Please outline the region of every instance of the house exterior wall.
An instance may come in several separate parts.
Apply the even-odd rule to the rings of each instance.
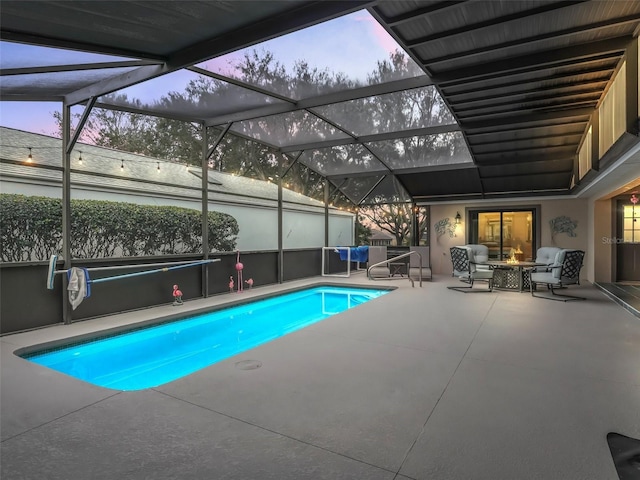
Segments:
[[[454,237],[446,233],[438,235],[435,230],[435,224],[444,218],[448,218],[453,225],[456,213],[466,211],[466,208],[480,208],[490,210],[494,208],[503,208],[540,205],[540,217],[538,224],[540,231],[540,246],[555,246],[564,248],[580,249],[586,251],[585,264],[592,261],[593,251],[589,247],[588,232],[589,228],[588,215],[588,202],[584,199],[559,199],[557,200],[535,200],[502,202],[498,201],[460,204],[437,204],[431,205],[431,224],[432,234],[431,247],[432,269],[434,274],[451,274],[452,268],[449,251],[450,247],[468,244],[468,234],[466,226],[466,215],[464,215],[460,225],[454,227]],[[552,236],[549,220],[559,216],[566,216],[577,222],[576,237],[571,237],[565,233],[560,233]],[[581,276],[588,279],[588,269],[584,267]]]

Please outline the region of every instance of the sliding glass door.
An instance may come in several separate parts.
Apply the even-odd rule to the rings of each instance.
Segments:
[[[536,246],[535,238],[536,208],[531,209],[505,210],[469,210],[470,229],[469,234],[469,243],[486,245],[489,249],[489,255],[491,259],[498,259],[505,260],[511,258],[519,260],[527,260],[535,258]]]

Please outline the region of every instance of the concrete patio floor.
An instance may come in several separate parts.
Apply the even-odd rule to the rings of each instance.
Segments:
[[[1,337],[1,479],[28,479],[369,479],[373,480],[440,479],[572,479],[618,480],[606,439],[609,431],[640,439],[640,320],[591,285],[571,289],[588,301],[563,303],[532,298],[529,294],[503,291],[483,294],[464,294],[445,288],[458,282],[444,275],[413,289],[408,281],[371,282],[361,272],[347,279],[322,277],[244,292],[244,297],[320,282],[395,286],[396,291],[163,386],[138,392],[123,392],[97,387],[14,356],[15,349],[175,313],[176,307],[167,306]],[[232,294],[185,302],[183,312],[235,299]],[[241,360],[260,360],[261,368],[246,371],[235,366]]]

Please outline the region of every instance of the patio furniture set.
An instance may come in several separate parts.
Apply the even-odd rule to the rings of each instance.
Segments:
[[[564,249],[556,247],[542,247],[537,250],[535,261],[515,261],[493,260],[489,259],[489,249],[484,245],[469,244],[464,246],[452,247],[450,250],[453,267],[453,276],[458,277],[467,286],[452,286],[448,288],[466,293],[471,292],[490,292],[495,288],[522,292],[527,290],[535,297],[566,301],[584,299],[584,298],[556,293],[558,289],[562,289],[570,285],[579,284],[579,274],[583,264],[585,251],[570,249]],[[473,289],[475,281],[488,282],[488,289]],[[545,285],[549,293],[544,295],[538,291],[538,285]]]

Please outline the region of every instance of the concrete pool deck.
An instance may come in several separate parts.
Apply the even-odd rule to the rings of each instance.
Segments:
[[[394,292],[165,385],[144,391],[124,392],[100,388],[16,357],[13,352],[19,348],[156,318],[179,310],[183,313],[234,299],[240,295],[230,294],[186,302],[182,307],[166,306],[0,337],[1,479],[15,479],[397,479],[576,479],[619,480],[605,437],[609,431],[640,439],[640,320],[590,284],[570,289],[588,301],[562,303],[533,298],[527,293],[496,291],[484,294],[464,294],[445,288],[458,282],[446,275],[412,288],[407,280],[372,282],[359,273],[350,278],[322,277],[245,291],[246,298],[298,286],[325,282],[399,287]],[[237,368],[236,362],[259,359],[263,366],[252,370]]]

